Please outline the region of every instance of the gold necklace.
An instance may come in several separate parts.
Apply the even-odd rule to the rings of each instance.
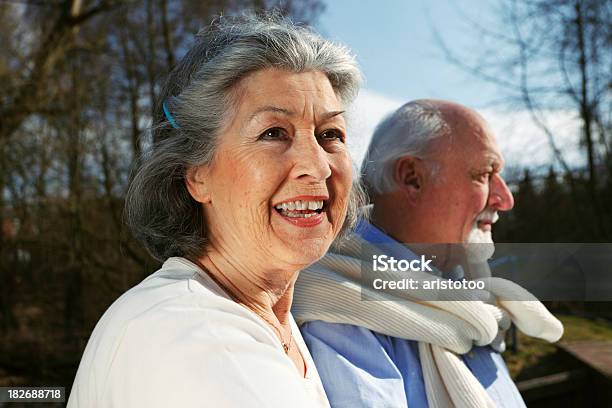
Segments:
[[[290,350],[293,343],[293,338],[292,331],[290,331],[289,338],[289,344],[283,338],[282,331],[278,328],[276,324],[270,320],[264,315],[259,313],[252,308],[245,304],[241,301],[224,285],[205,267],[202,263],[197,260],[192,260],[192,262],[199,266],[202,271],[211,279],[236,303],[242,306],[250,311],[254,313],[263,320],[269,325],[277,331],[281,344],[285,354],[288,354]]]
[[[293,336],[291,330],[289,336],[289,344],[283,338],[282,331],[270,320],[269,320],[263,315],[250,308],[242,303],[238,302],[237,303],[241,304],[260,317],[276,330],[279,336],[279,339],[286,355],[289,351],[293,343]]]

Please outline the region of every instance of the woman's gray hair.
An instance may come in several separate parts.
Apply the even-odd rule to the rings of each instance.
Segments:
[[[202,206],[191,197],[185,185],[186,169],[210,163],[213,157],[220,129],[226,118],[234,112],[236,97],[232,92],[239,81],[250,73],[267,68],[276,68],[298,73],[313,70],[321,71],[327,76],[336,94],[344,105],[348,105],[357,95],[361,81],[361,75],[354,58],[346,48],[326,40],[305,27],[299,26],[276,14],[255,15],[248,14],[235,17],[220,17],[208,27],[197,34],[195,43],[169,75],[161,89],[155,111],[152,130],[153,144],[149,157],[143,157],[142,164],[135,175],[127,192],[125,208],[126,221],[134,235],[155,259],[162,260],[172,256],[199,257],[204,253],[207,245],[207,233]],[[343,234],[355,224],[360,195],[357,188],[352,191],[346,222],[343,227]],[[174,121],[170,122],[164,114],[164,104]]]
[[[424,159],[432,141],[441,136],[448,134],[450,130],[448,125],[437,108],[425,100],[417,100],[405,104],[389,115],[376,127],[365,156],[361,170],[361,178],[368,193],[373,196],[390,192],[396,188],[396,182],[394,178],[394,170],[397,160],[403,157],[410,156]],[[432,171],[437,169],[433,166]]]

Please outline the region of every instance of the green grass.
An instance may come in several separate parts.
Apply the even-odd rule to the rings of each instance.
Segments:
[[[545,341],[531,338],[519,332],[518,337],[518,351],[515,355],[508,349],[503,355],[513,378],[519,381],[559,372],[568,368],[566,363],[556,353],[556,346]],[[574,316],[557,315],[564,325],[565,330],[561,342],[566,342],[588,340],[595,340],[612,341],[612,323],[602,319],[593,320]]]

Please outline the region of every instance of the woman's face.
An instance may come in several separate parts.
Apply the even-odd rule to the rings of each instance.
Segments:
[[[234,90],[237,100],[233,114],[229,116],[220,134],[215,155],[210,165],[195,170],[188,187],[196,200],[203,202],[210,246],[216,251],[227,252],[230,257],[247,257],[246,262],[262,262],[303,267],[314,262],[324,255],[341,228],[345,218],[352,177],[351,163],[346,144],[346,127],[342,104],[336,96],[327,77],[319,71],[296,73],[274,69],[267,69],[253,73],[241,80]]]

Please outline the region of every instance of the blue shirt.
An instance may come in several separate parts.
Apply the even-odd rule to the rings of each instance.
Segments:
[[[402,407],[419,408],[428,406],[425,388],[418,350],[418,342],[384,335],[365,328],[347,324],[337,324],[320,321],[312,321],[301,326],[301,332],[313,358],[321,378],[332,408],[385,407]],[[525,407],[524,402],[514,383],[500,354],[487,347],[475,347],[462,357],[466,365],[483,386],[498,407]],[[397,258],[408,259],[416,255],[369,223],[362,221],[355,232],[372,244],[385,244],[384,249]],[[460,278],[458,270],[445,277]]]

